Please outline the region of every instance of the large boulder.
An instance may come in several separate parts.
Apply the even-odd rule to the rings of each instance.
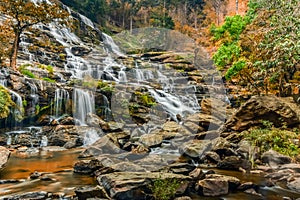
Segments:
[[[161,179],[159,180],[173,179],[177,180],[180,185],[179,187],[182,192],[183,193],[187,187],[187,183],[190,179],[190,177],[182,175],[174,174],[170,173],[152,172],[117,172],[113,173],[97,176],[97,180],[101,186],[102,185],[112,199],[123,200],[131,199],[134,200],[144,199],[151,194],[151,184],[156,180]],[[182,187],[186,188],[182,190]]]
[[[229,176],[214,174],[208,174],[210,175],[206,175],[205,179],[198,181],[198,183],[196,185],[196,190],[198,190],[198,194],[199,193],[205,196],[217,196],[224,195],[229,193],[229,191],[234,190],[240,185],[240,181],[238,178]]]
[[[224,127],[226,131],[229,130],[238,131],[242,131],[254,126],[261,124],[261,120],[267,120],[273,123],[274,125],[279,127],[283,125],[291,126],[299,124],[299,117],[295,111],[291,108],[288,100],[283,98],[279,98],[275,96],[254,96],[240,107],[226,123]]]
[[[10,151],[4,147],[0,146],[0,170],[4,167],[8,160],[10,155]]]

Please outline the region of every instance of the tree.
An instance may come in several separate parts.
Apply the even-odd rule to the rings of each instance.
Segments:
[[[11,20],[10,26],[12,27],[14,35],[13,39],[13,43],[9,57],[10,61],[10,66],[16,71],[16,63],[21,34],[26,30],[30,28],[39,23],[49,23],[55,20],[62,22],[62,19],[66,19],[69,15],[69,13],[61,8],[57,3],[51,2],[53,3],[48,3],[45,1],[41,1],[33,2],[29,0],[1,0],[0,5],[0,13],[5,15]]]
[[[8,19],[6,19],[2,21],[0,25],[0,64],[1,66],[8,57],[9,56],[8,53],[10,51],[11,47],[11,43],[12,43],[11,39],[13,36],[13,31],[11,27],[9,25],[10,23]]]

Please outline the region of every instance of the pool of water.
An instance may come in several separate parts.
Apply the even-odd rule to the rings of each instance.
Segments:
[[[78,159],[78,155],[83,150],[81,149],[54,151],[50,149],[44,148],[42,151],[34,150],[30,153],[18,152],[12,152],[11,156],[5,168],[0,173],[0,197],[4,197],[8,195],[14,195],[20,193],[39,191],[44,191],[56,194],[73,195],[76,187],[88,185],[96,185],[96,181],[95,178],[84,175],[73,173],[73,166]],[[31,179],[30,175],[35,172],[42,173],[45,179]]]

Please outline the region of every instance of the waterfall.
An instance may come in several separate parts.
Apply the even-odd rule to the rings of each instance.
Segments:
[[[67,104],[69,100],[69,92],[67,90],[59,88],[58,87],[55,91],[54,106],[54,114],[56,118],[57,118],[63,114],[67,112]]]
[[[22,52],[27,55],[30,63],[33,63],[31,62],[36,61],[36,59],[34,55],[35,54],[30,53],[28,49],[28,48],[30,44],[31,43],[26,42],[26,38],[24,36],[20,38],[20,42],[19,46],[22,48]]]
[[[83,145],[84,143],[84,146],[90,145],[96,142],[100,137],[95,129],[91,129],[87,131],[86,132],[84,138]]]
[[[118,75],[119,82],[121,82],[126,83],[127,81],[127,76],[125,71],[126,67],[124,65],[119,72]]]
[[[91,91],[78,88],[74,88],[73,95],[73,115],[76,120],[78,123],[78,125],[86,125],[86,115],[89,113],[95,113],[95,100],[93,92],[91,92]]]
[[[173,120],[177,121],[177,115],[184,116],[188,113],[195,113],[199,107],[200,106],[196,107],[198,108],[190,107],[191,102],[196,101],[196,99],[191,99],[187,97],[183,97],[188,101],[184,103],[181,98],[172,94],[167,93],[161,90],[148,89],[150,93],[156,101],[157,102],[162,105],[165,111],[170,114],[170,116]]]
[[[104,43],[108,46],[109,50],[110,50],[117,55],[120,56],[124,57],[125,56],[121,51],[120,49],[113,40],[112,37],[111,37],[108,35],[104,33],[102,33],[103,37],[104,37],[103,39]]]
[[[35,112],[35,107],[37,104],[39,100],[38,90],[36,85],[33,83],[27,82],[27,83],[30,87],[30,97],[32,101],[31,102],[31,106],[34,110]]]

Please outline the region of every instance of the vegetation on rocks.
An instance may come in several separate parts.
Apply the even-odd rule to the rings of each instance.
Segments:
[[[11,107],[15,106],[14,102],[13,102],[9,93],[3,86],[0,86],[0,119],[8,117],[8,116],[10,112],[10,107]]]
[[[156,200],[166,200],[173,199],[175,196],[176,191],[180,185],[180,183],[178,180],[174,179],[155,179],[150,187],[151,192],[152,190],[153,195]]]
[[[274,128],[272,123],[268,121],[263,121],[264,127],[262,128],[255,128],[251,130],[243,132],[244,137],[252,143],[252,145],[260,148],[260,152],[262,153],[272,149],[282,154],[294,157],[295,156],[299,155],[300,151],[299,145],[298,142],[299,137],[299,133],[297,132],[286,130],[282,128]]]

